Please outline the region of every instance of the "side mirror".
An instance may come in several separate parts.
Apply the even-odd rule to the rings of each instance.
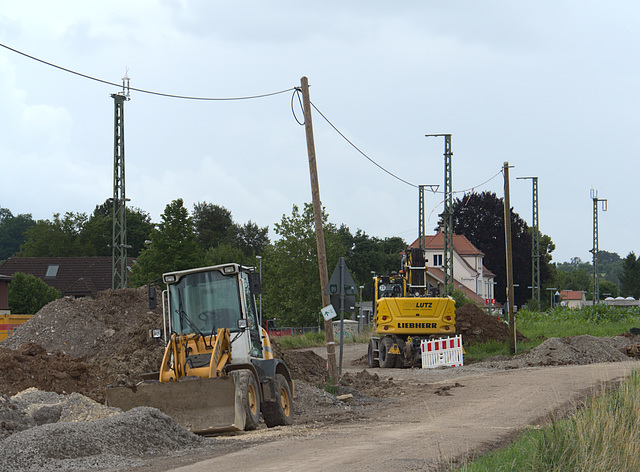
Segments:
[[[261,284],[260,275],[261,274],[254,272],[247,274],[249,275],[249,279],[250,289],[251,294],[256,295],[261,294]]]
[[[149,284],[148,291],[149,305],[149,309],[152,310],[156,308],[157,304],[157,297],[156,288],[150,285]]]

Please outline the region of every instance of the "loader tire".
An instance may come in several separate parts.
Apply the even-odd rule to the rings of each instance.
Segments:
[[[379,366],[382,368],[393,368],[396,366],[397,354],[389,354],[389,351],[392,347],[394,343],[392,337],[385,337],[380,340],[379,349]]]
[[[260,415],[260,399],[257,381],[254,375],[249,371],[240,371],[237,375],[237,380],[239,383],[239,389],[238,390],[242,398],[242,404],[245,414],[245,430],[247,431],[256,429],[259,423]]]
[[[265,423],[268,427],[291,425],[293,422],[293,400],[289,384],[282,374],[276,374],[274,381],[275,382],[276,402],[263,402],[262,412]]]
[[[380,367],[379,361],[375,354],[375,341],[371,339],[369,340],[368,349],[368,362],[369,368],[375,368]]]

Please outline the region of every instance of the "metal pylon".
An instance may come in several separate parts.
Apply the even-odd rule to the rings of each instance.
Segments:
[[[443,258],[444,282],[444,296],[449,295],[449,285],[453,283],[454,279],[453,268],[453,213],[452,168],[452,161],[451,134],[428,134],[427,137],[436,136],[444,136],[445,140],[444,151],[444,210],[441,216],[443,220],[444,251]]]
[[[112,289],[118,289],[127,287],[127,249],[131,246],[127,245],[126,214],[125,173],[124,119],[124,101],[129,99],[128,94],[128,78],[124,78],[123,83],[123,94],[112,94],[114,101],[114,163],[112,207],[113,211],[112,254]]]
[[[591,196],[593,203],[593,247],[591,251],[593,259],[593,293],[592,297],[594,306],[599,303],[599,279],[598,256],[599,249],[598,232],[598,202],[602,202],[602,210],[607,211],[607,199],[599,199],[597,191],[591,189]]]
[[[425,240],[424,242],[425,235],[425,231],[424,198],[424,185],[419,185],[419,191],[418,228],[418,239],[419,243],[418,246],[420,250],[424,252],[425,246]]]
[[[532,292],[531,296],[532,300],[537,300],[538,306],[540,306],[541,300],[540,269],[540,258],[539,223],[538,188],[538,177],[519,177],[516,179],[532,179],[532,185],[533,195],[532,200],[533,204],[532,215],[532,249],[531,253],[532,261]]]

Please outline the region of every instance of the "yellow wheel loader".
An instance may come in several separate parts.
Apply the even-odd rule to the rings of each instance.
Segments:
[[[157,408],[194,433],[204,434],[228,431],[252,430],[258,426],[261,413],[267,427],[292,424],[294,385],[288,368],[282,360],[274,358],[267,332],[261,327],[254,296],[260,292],[260,279],[254,268],[233,264],[215,266],[167,273],[161,277],[166,287],[162,294],[166,350],[158,373],[146,374],[143,381],[134,386],[110,387],[106,389],[106,404],[126,410],[139,406],[148,406]],[[162,337],[162,330],[154,330],[154,337]],[[155,299],[155,290],[150,289],[150,301]]]
[[[427,297],[426,266],[423,252],[417,248],[409,248],[404,253],[401,273],[388,276],[374,277],[373,334],[369,341],[368,350],[368,364],[371,368],[375,367],[388,368],[413,366],[421,362],[421,341],[437,337],[450,336],[455,335],[455,302],[449,297]]]

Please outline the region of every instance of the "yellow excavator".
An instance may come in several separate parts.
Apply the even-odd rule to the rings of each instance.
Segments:
[[[421,361],[421,344],[423,340],[439,337],[455,335],[455,303],[452,298],[428,296],[426,276],[427,270],[423,251],[417,248],[408,248],[403,255],[402,269],[398,274],[374,277],[373,326],[373,333],[368,344],[368,365],[372,368],[376,367],[387,368],[414,366]]]
[[[167,289],[162,292],[164,330],[152,330],[152,337],[165,339],[166,347],[159,373],[143,375],[145,379],[136,385],[120,387],[107,387],[105,404],[127,410],[140,406],[148,406],[157,408],[194,433],[204,434],[255,429],[259,423],[261,413],[267,427],[292,424],[294,384],[287,366],[282,360],[274,358],[268,334],[261,326],[254,298],[261,290],[260,278],[253,268],[233,263],[166,273],[161,278]],[[155,287],[150,287],[150,302],[156,301]]]

